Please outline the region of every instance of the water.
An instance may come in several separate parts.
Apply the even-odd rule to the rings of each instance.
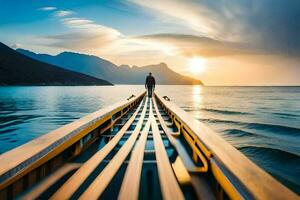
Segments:
[[[256,163],[288,187],[300,194],[300,87],[212,87],[190,86],[157,86],[158,95],[166,95],[179,106],[207,125]],[[127,98],[132,94],[138,94],[144,90],[143,86],[105,86],[99,87],[95,86],[77,87],[0,87],[0,153],[5,152],[72,121],[113,103]]]

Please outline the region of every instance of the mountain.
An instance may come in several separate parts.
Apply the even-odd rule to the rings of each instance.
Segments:
[[[112,83],[121,84],[144,84],[145,78],[148,73],[152,72],[156,79],[158,84],[174,84],[181,85],[198,84],[202,84],[201,80],[194,79],[177,73],[171,70],[165,63],[161,63],[156,65],[150,65],[142,67],[130,67],[127,65],[117,66],[111,62],[95,56],[76,53],[70,52],[64,52],[54,56],[46,54],[37,54],[33,52],[27,50],[21,49],[17,49],[17,51],[32,58],[48,63],[56,65],[66,69],[82,73],[99,78],[111,81]]]
[[[76,72],[68,70],[46,63],[33,59],[18,52],[12,49],[0,42],[0,85],[112,85],[110,82],[90,76]]]

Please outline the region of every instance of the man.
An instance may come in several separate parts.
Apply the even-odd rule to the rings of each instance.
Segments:
[[[152,97],[152,93],[155,87],[155,78],[153,77],[151,71],[148,76],[146,78],[145,87],[148,91],[148,97],[150,98]]]

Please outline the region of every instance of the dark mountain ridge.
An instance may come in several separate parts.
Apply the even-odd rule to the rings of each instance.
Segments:
[[[10,48],[4,44],[0,42],[0,85],[112,85],[110,82],[90,76],[76,72],[68,70],[46,63],[33,59],[29,56],[20,53]]]
[[[96,56],[77,53],[71,52],[63,52],[54,56],[46,54],[37,54],[33,52],[27,50],[21,49],[17,49],[17,51],[32,58],[48,63],[56,65],[66,69],[71,70],[82,73],[99,78],[103,79],[108,80],[113,83],[120,84],[144,84],[145,77],[149,72],[153,73],[156,79],[158,84],[188,85],[193,84],[203,84],[200,80],[194,79],[187,76],[184,76],[171,70],[165,63],[162,63],[154,65],[150,65],[142,67],[130,67],[127,65],[118,66],[109,61]]]

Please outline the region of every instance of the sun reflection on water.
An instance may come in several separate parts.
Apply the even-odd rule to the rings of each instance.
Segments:
[[[199,118],[200,116],[198,115],[200,115],[199,111],[198,111],[201,106],[202,102],[202,87],[198,85],[194,85],[192,88],[192,102],[193,102],[192,104],[195,110],[198,110],[194,113],[194,117]]]
[[[202,92],[202,87],[198,85],[194,85],[192,89],[193,99],[194,106],[200,107],[198,106],[201,104],[202,100],[202,94],[201,96]]]

